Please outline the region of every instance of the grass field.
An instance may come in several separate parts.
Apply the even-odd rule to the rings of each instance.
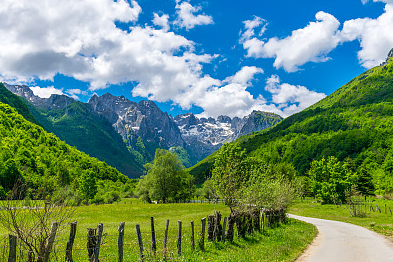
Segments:
[[[390,213],[389,206],[393,213],[393,201],[375,198],[368,198],[366,202],[366,212],[364,217],[355,217],[351,216],[349,206],[347,205],[322,205],[313,199],[309,199],[301,201],[299,200],[295,201],[289,209],[288,213],[305,216],[340,221],[351,223],[370,229],[386,236],[391,240],[393,240],[393,215]],[[381,208],[381,214],[376,208],[376,204]],[[387,207],[387,214],[385,214],[385,203]],[[370,204],[373,208],[370,213],[369,209]]]
[[[268,228],[264,232],[248,235],[246,239],[235,238],[233,243],[211,243],[205,240],[205,251],[201,251],[198,246],[199,235],[201,226],[201,218],[213,214],[216,210],[221,212],[223,217],[229,215],[230,211],[224,204],[144,204],[137,200],[125,199],[120,204],[83,206],[78,207],[74,220],[78,222],[77,231],[73,252],[75,261],[87,261],[86,236],[88,228],[96,228],[98,223],[103,223],[104,231],[103,243],[100,250],[100,261],[117,261],[117,250],[118,226],[120,222],[125,222],[124,256],[124,261],[139,261],[139,252],[135,228],[136,223],[140,225],[143,239],[146,261],[163,261],[163,246],[164,232],[166,220],[170,220],[168,240],[167,259],[173,261],[294,261],[312,240],[316,234],[316,229],[311,225],[291,219],[286,224],[273,228]],[[56,249],[53,256],[53,260],[64,261],[65,247],[69,234],[68,227],[56,238]],[[150,217],[154,217],[157,243],[157,252],[155,257],[151,251]],[[178,228],[178,220],[182,221],[183,225],[182,236],[182,255],[178,256],[176,247]],[[195,221],[195,235],[196,249],[192,252],[190,242],[191,221]],[[2,252],[3,256],[8,255],[5,247]],[[8,240],[4,238],[4,243]]]

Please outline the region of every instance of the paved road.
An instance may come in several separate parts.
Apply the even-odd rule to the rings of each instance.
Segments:
[[[320,219],[304,217],[293,215],[288,215],[290,217],[307,222],[316,226],[319,232],[317,236],[312,243],[300,257],[296,262],[378,262],[393,261],[393,244],[389,240],[378,234],[362,227],[342,222]]]

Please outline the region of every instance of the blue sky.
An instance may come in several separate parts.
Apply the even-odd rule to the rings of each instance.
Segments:
[[[52,93],[66,94],[86,103],[94,93],[101,95],[107,92],[136,101],[150,99],[156,102],[161,109],[173,115],[187,112],[214,117],[223,114],[242,117],[254,110],[272,111],[285,117],[303,109],[325,97],[364,71],[382,62],[393,45],[393,0],[334,0],[326,1],[304,0],[292,1],[284,0],[278,1],[246,0],[242,1],[146,0],[127,1],[123,0],[39,0],[35,1],[23,0],[18,1],[4,0],[0,9],[0,81],[29,85],[38,96],[47,97]]]

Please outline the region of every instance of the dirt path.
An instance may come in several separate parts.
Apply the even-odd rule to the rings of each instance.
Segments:
[[[393,244],[389,240],[378,234],[362,227],[342,222],[320,219],[304,217],[293,215],[288,216],[315,225],[319,232],[317,236],[311,244],[296,262],[371,262],[376,262],[393,261]]]

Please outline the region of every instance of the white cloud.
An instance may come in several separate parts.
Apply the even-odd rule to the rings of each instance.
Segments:
[[[322,93],[316,93],[318,92],[308,90],[306,87],[298,85],[297,86],[291,85],[287,83],[280,83],[280,79],[277,75],[273,75],[267,79],[267,83],[265,89],[272,94],[272,101],[282,112],[282,116],[288,116],[304,109],[324,98],[326,95]]]
[[[4,0],[0,7],[1,24],[0,29],[0,74],[4,81],[15,79],[20,82],[27,82],[35,78],[52,80],[57,73],[63,74],[90,83],[90,91],[105,88],[109,85],[135,81],[139,84],[133,91],[135,95],[139,95],[162,101],[168,101],[174,95],[185,90],[200,78],[202,67],[201,63],[207,63],[217,56],[211,55],[198,55],[194,53],[194,43],[179,35],[163,30],[157,30],[147,26],[142,27],[135,25],[128,31],[124,31],[114,25],[116,21],[129,22],[136,22],[141,9],[135,0],[129,4],[123,0],[116,1],[108,0],[61,0],[57,1],[45,0],[38,0],[33,2],[29,0],[20,0],[17,5],[13,0]]]
[[[227,78],[226,81],[229,82],[241,84],[245,86],[247,86],[251,85],[251,81],[253,78],[255,74],[260,74],[264,72],[263,69],[253,66],[245,66],[233,76]]]
[[[262,58],[275,58],[274,66],[277,68],[283,67],[286,71],[291,72],[298,70],[298,67],[310,61],[317,62],[322,62],[327,60],[326,54],[332,50],[338,45],[339,41],[338,37],[336,36],[340,23],[335,17],[327,13],[321,11],[316,14],[316,22],[311,22],[304,28],[292,31],[291,35],[285,38],[281,39],[274,37],[265,42],[255,37],[253,30],[256,26],[262,24],[261,18],[255,23],[245,22],[246,32],[241,36],[240,41],[247,52],[247,57]],[[263,28],[262,33],[266,30]]]
[[[389,4],[393,4],[393,0],[373,0],[373,2],[383,2]],[[361,0],[363,4],[365,4],[369,2],[371,0]]]
[[[202,14],[195,15],[195,13],[199,12],[202,8],[199,6],[193,6],[188,2],[183,2],[179,4],[180,1],[177,1],[176,8],[176,12],[178,16],[178,17],[175,22],[175,24],[176,24],[187,29],[188,30],[193,28],[198,25],[203,25],[214,24],[213,19],[212,17],[208,15]]]
[[[84,91],[80,89],[68,89],[64,92],[67,94],[71,97],[76,100],[80,100],[80,99],[78,95],[82,95],[84,96],[88,95],[88,92],[86,91]]]
[[[60,0],[56,1],[46,0],[19,0],[17,4],[12,0],[3,0],[0,6],[0,78],[6,82],[10,79],[14,82],[27,82],[35,79],[50,80],[58,73],[90,83],[90,91],[105,88],[109,85],[135,81],[137,85],[132,91],[133,95],[146,97],[159,102],[171,101],[185,109],[194,106],[202,107],[205,116],[217,116],[223,114],[234,116],[244,116],[254,110],[272,111],[281,114],[288,114],[284,109],[294,105],[288,102],[288,106],[279,107],[273,102],[268,102],[262,96],[254,97],[248,90],[256,74],[264,73],[261,68],[251,66],[243,67],[236,74],[220,81],[202,73],[202,64],[211,62],[218,55],[197,54],[194,47],[195,43],[180,35],[162,29],[158,30],[148,26],[141,26],[136,24],[141,9],[135,0],[129,3],[124,0],[113,1],[109,0]],[[202,14],[194,15],[201,9],[193,6],[190,13],[197,20],[182,20],[186,29],[201,23],[212,23],[211,17]],[[256,27],[266,23],[255,17],[250,23],[245,23],[246,29],[258,34]],[[54,93],[62,94],[63,90],[35,88],[41,97]],[[63,92],[75,98],[83,94],[81,90],[70,89]],[[116,20],[133,25],[127,30],[123,30],[115,26]],[[179,16],[181,16],[181,5],[188,7],[189,2],[177,3]]]
[[[393,46],[393,1],[382,1],[391,4],[386,4],[384,13],[376,19],[366,18],[353,19],[345,22],[341,34],[342,41],[350,41],[359,40],[362,49],[358,53],[358,57],[363,67],[368,68],[378,65],[385,60],[389,51]]]
[[[247,20],[243,22],[246,30],[245,32],[241,34],[241,38],[240,41],[243,42],[244,42],[251,39],[254,35],[255,37],[255,33],[254,29],[257,28],[263,24],[263,26],[259,34],[258,35],[262,36],[266,29],[267,24],[265,20],[255,15],[253,20]]]
[[[34,87],[30,87],[30,88],[36,96],[43,98],[48,98],[53,94],[63,95],[62,89],[57,89],[52,86],[46,87],[32,86]]]
[[[154,13],[154,19],[152,20],[153,24],[159,26],[165,31],[169,31],[170,28],[168,20],[169,20],[169,15],[165,14],[162,14],[161,16],[156,13]]]
[[[370,68],[378,65],[385,60],[387,54],[393,46],[393,0],[373,0],[373,2],[381,2],[385,3],[385,11],[382,15],[375,19],[367,18],[360,18],[347,21],[343,23],[343,28],[339,31],[340,23],[334,16],[321,11],[316,14],[316,22],[310,22],[306,27],[292,31],[291,35],[281,39],[274,37],[267,40],[263,40],[256,36],[255,29],[262,26],[260,36],[266,31],[266,21],[258,17],[244,22],[245,30],[241,35],[239,41],[247,52],[247,57],[262,58],[275,58],[274,65],[277,68],[283,68],[288,72],[293,72],[298,70],[298,68],[308,62],[323,62],[330,59],[326,56],[340,44],[356,40],[360,41],[361,49],[358,53],[358,58],[361,65],[366,68]],[[363,5],[370,1],[362,0]]]

